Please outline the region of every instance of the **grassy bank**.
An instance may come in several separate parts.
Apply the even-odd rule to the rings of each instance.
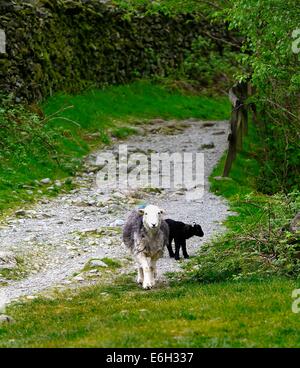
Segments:
[[[94,148],[110,142],[110,136],[122,138],[135,132],[134,123],[156,118],[173,119],[183,119],[194,117],[201,119],[227,119],[229,110],[227,98],[210,98],[203,96],[193,96],[169,90],[162,86],[145,81],[141,81],[125,86],[116,86],[101,90],[92,90],[80,95],[73,96],[67,95],[57,95],[45,101],[41,107],[31,105],[28,109],[21,106],[13,106],[7,101],[2,102],[0,110],[0,156],[0,211],[14,206],[31,202],[41,194],[54,195],[60,189],[56,187],[50,191],[44,186],[36,182],[44,178],[62,179],[74,174],[81,164],[82,157]]]
[[[299,315],[292,313],[291,307],[293,300],[290,295],[296,286],[295,282],[284,279],[271,279],[266,282],[253,281],[245,282],[226,282],[208,285],[194,284],[181,284],[148,292],[142,291],[128,279],[110,287],[92,287],[76,295],[64,294],[52,301],[40,299],[17,306],[11,306],[7,312],[17,320],[15,324],[0,327],[0,347],[7,347],[276,347],[299,347],[299,334],[300,322]]]
[[[257,189],[256,182],[260,168],[259,155],[261,144],[259,136],[254,125],[250,124],[249,133],[244,142],[244,147],[235,160],[229,178],[219,179],[223,171],[225,160],[225,155],[215,168],[210,178],[211,191],[228,199],[233,215],[226,220],[227,232],[212,243],[201,248],[199,254],[187,267],[187,278],[203,282],[214,282],[267,277],[271,275],[282,275],[293,278],[299,278],[300,270],[300,253],[299,236],[290,232],[289,228],[291,221],[300,209],[300,197],[299,192],[292,192],[287,195],[282,193],[270,196],[260,193]]]

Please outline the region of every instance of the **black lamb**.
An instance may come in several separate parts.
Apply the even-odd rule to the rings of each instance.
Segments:
[[[186,249],[186,239],[193,237],[191,236],[196,236],[203,237],[204,233],[200,225],[196,224],[191,225],[183,223],[184,222],[177,221],[170,219],[165,219],[169,227],[169,242],[167,247],[169,252],[170,257],[175,257],[176,261],[180,259],[179,252],[181,246],[184,258],[188,258],[189,256]],[[172,246],[172,242],[174,238],[175,244],[175,254],[173,251]]]

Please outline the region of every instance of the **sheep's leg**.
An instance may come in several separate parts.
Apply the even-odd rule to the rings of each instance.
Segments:
[[[169,239],[169,241],[167,247],[169,254],[170,257],[173,258],[174,258],[175,255],[174,254],[172,247],[172,240],[173,240],[171,236]]]
[[[138,270],[137,283],[139,284],[143,284],[144,278],[143,268],[140,266],[138,266]]]
[[[152,285],[151,264],[150,266],[151,261],[150,258],[142,254],[139,254],[138,259],[139,264],[143,271],[143,288],[146,289],[151,289]]]
[[[182,242],[182,249],[184,258],[189,258],[189,256],[187,252],[186,245],[186,241],[185,238]]]
[[[151,268],[152,286],[156,285],[155,284],[155,283],[157,276],[157,269],[156,262],[158,261],[154,260],[151,260]]]
[[[148,289],[152,288],[153,284],[153,278],[152,274],[151,267],[150,268],[148,264],[143,267],[144,276],[143,287],[144,289]]]

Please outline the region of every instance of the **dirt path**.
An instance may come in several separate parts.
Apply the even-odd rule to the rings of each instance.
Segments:
[[[129,152],[205,152],[205,192],[203,198],[195,200],[187,200],[185,193],[177,190],[164,190],[160,192],[145,192],[141,190],[133,192],[114,190],[108,185],[107,189],[98,188],[95,181],[97,168],[94,161],[97,154],[90,155],[86,163],[86,171],[76,178],[79,188],[66,195],[62,195],[52,200],[43,200],[34,209],[26,211],[22,216],[8,218],[1,224],[0,239],[0,251],[10,251],[19,256],[22,261],[22,266],[27,273],[26,277],[20,280],[9,281],[7,285],[0,284],[0,291],[5,294],[8,301],[27,295],[33,295],[52,286],[59,286],[77,283],[84,283],[86,275],[77,275],[74,279],[74,273],[79,273],[90,259],[111,258],[121,260],[125,270],[134,271],[134,265],[128,261],[128,253],[120,241],[121,226],[127,212],[135,207],[140,200],[162,206],[167,212],[167,217],[189,222],[195,221],[201,224],[205,233],[203,240],[193,238],[187,242],[190,255],[194,254],[203,241],[207,241],[216,233],[222,230],[221,224],[228,214],[228,208],[225,201],[209,192],[207,178],[227,147],[227,122],[202,122],[192,120],[181,122],[171,122],[167,124],[157,121],[147,127],[141,127],[142,135],[131,137],[125,142],[128,146]],[[164,258],[159,261],[158,268],[161,274],[180,269],[180,264],[172,259],[168,259],[167,252]],[[91,270],[90,276],[96,279],[99,271]],[[115,152],[119,149],[117,145],[106,150]]]

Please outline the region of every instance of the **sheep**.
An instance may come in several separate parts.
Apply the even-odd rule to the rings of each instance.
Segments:
[[[167,219],[165,220],[169,227],[169,241],[167,247],[171,258],[175,257],[176,261],[180,259],[179,252],[181,246],[182,248],[184,258],[189,258],[186,248],[186,239],[193,237],[191,236],[196,236],[203,237],[204,235],[203,231],[200,225],[194,223],[193,225],[189,225],[179,221],[175,221],[171,219]],[[175,242],[175,255],[172,248],[172,242],[173,238]]]
[[[155,280],[157,276],[157,271],[156,264],[157,260],[163,256],[164,250],[168,244],[169,234],[169,229],[167,223],[162,218],[164,211],[158,207],[153,205],[147,205],[146,207],[135,210],[130,213],[123,228],[123,241],[126,247],[130,250],[138,265],[138,273],[137,282],[142,285],[144,289],[151,289],[155,284]]]

